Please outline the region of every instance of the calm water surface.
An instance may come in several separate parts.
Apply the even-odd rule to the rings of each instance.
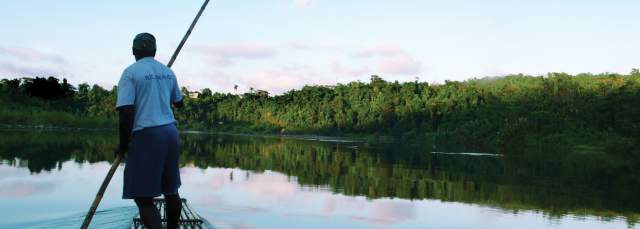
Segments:
[[[586,148],[520,150],[502,155],[464,150],[401,144],[372,145],[340,141],[312,141],[302,139],[193,134],[182,133],[181,175],[183,183],[181,194],[214,228],[640,228],[640,164],[623,153],[609,152]],[[0,132],[0,228],[78,228],[113,158],[112,151],[116,144],[115,133],[0,131]],[[108,189],[92,225],[96,228],[127,228],[137,213],[132,201],[121,200],[123,166],[121,166]]]

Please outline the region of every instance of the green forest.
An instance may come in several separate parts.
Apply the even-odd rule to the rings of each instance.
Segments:
[[[640,71],[634,68],[630,74],[616,74],[612,73],[571,75],[563,73],[550,73],[544,76],[514,75],[430,84],[426,82],[389,82],[374,74],[368,82],[353,82],[328,86],[308,86],[273,96],[262,90],[253,90],[244,94],[216,93],[204,88],[195,99],[185,95],[185,108],[175,110],[180,128],[224,132],[289,134],[312,134],[336,136],[365,136],[372,139],[417,139],[421,141],[448,144],[452,143],[480,147],[498,146],[503,147],[527,144],[543,144],[547,141],[579,141],[589,142],[593,139],[610,139],[622,147],[631,147],[640,134]],[[76,87],[53,77],[37,78],[2,79],[0,101],[3,105],[0,111],[0,124],[11,125],[16,124],[114,128],[116,121],[115,103],[117,88],[106,89],[97,85],[81,84]],[[184,95],[191,93],[183,88]]]

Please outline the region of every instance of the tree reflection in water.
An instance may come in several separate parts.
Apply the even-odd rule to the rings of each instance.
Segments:
[[[506,151],[504,157],[480,156],[431,153],[433,146],[397,144],[367,145],[344,142],[320,142],[287,138],[220,135],[182,134],[181,162],[183,166],[235,168],[259,172],[271,170],[294,176],[301,185],[315,187],[329,187],[333,192],[376,199],[386,197],[414,200],[419,199],[432,199],[497,207],[514,213],[525,210],[541,211],[551,217],[561,217],[568,214],[609,218],[624,217],[630,225],[635,225],[640,218],[640,190],[639,161],[623,152],[607,152],[597,149],[584,150],[564,146],[546,146],[542,148]],[[96,162],[112,160],[116,139],[114,133],[1,131],[0,136],[0,158],[12,166],[26,167],[33,173],[58,169],[62,162],[72,160],[78,162]]]

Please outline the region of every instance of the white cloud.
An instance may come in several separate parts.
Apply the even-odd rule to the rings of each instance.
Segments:
[[[44,194],[53,191],[55,184],[52,182],[42,182],[20,181],[13,181],[11,182],[5,182],[0,185],[0,197],[5,198],[27,197],[35,195]]]
[[[279,46],[269,46],[258,43],[233,43],[217,45],[197,45],[190,52],[201,53],[194,57],[193,61],[182,61],[190,65],[180,65],[175,68],[176,72],[179,76],[179,83],[184,86],[190,86],[189,90],[200,90],[204,88],[209,88],[218,92],[241,93],[247,92],[252,88],[256,90],[264,90],[274,95],[285,93],[290,90],[299,89],[306,85],[331,85],[366,79],[373,74],[378,74],[384,77],[414,77],[421,73],[422,63],[411,56],[398,45],[390,44],[384,44],[361,48],[345,45],[296,42],[292,42]],[[263,60],[259,62],[249,63],[241,60]],[[298,57],[291,59],[287,58],[291,52]],[[282,57],[275,57],[276,53],[283,53]],[[234,85],[239,85],[238,89],[234,90]],[[230,66],[238,62],[237,66]]]
[[[209,88],[215,91],[222,92],[231,92],[234,84],[233,80],[235,77],[223,71],[219,71],[214,69],[209,69],[205,71],[199,69],[195,71],[185,70],[180,72],[178,77],[180,86],[184,86],[191,90],[200,90],[205,88]],[[192,88],[194,86],[197,88]]]
[[[251,74],[241,77],[240,84],[246,87],[252,87],[256,89],[266,90],[272,93],[277,93],[275,94],[283,93],[292,89],[299,89],[305,85],[323,85],[333,83],[325,77],[321,77],[311,68],[300,66],[294,66],[292,67],[268,68],[258,70]]]
[[[303,51],[311,50],[313,48],[312,45],[307,44],[298,42],[293,42],[289,44],[290,47],[297,50],[305,50]]]
[[[382,74],[413,75],[420,74],[422,71],[422,65],[421,61],[417,60],[399,46],[394,44],[381,44],[363,48],[362,48],[354,52],[352,56],[356,58],[373,59],[376,61],[375,67],[376,73]]]
[[[366,66],[353,67],[345,66],[336,60],[334,59],[333,59],[329,61],[329,67],[332,72],[336,74],[343,75],[345,75],[355,77],[359,77],[371,75],[372,72],[370,68]]]
[[[58,55],[53,54],[34,49],[21,47],[0,47],[0,56],[2,56],[24,61],[41,61],[54,63],[58,64],[62,64],[66,62],[65,59]]]
[[[294,4],[298,7],[301,8],[305,8],[311,5],[312,4],[312,0],[294,0]]]
[[[354,55],[356,57],[367,58],[379,56],[387,57],[391,56],[402,55],[406,55],[406,53],[402,48],[397,45],[391,44],[379,44],[381,45],[377,45],[360,49],[355,52]]]
[[[400,222],[414,220],[417,216],[414,204],[409,202],[399,201],[395,201],[397,202],[383,200],[375,203],[371,206],[370,212],[371,222],[390,223],[398,223]]]
[[[415,75],[421,73],[422,67],[422,63],[407,55],[403,55],[397,56],[392,57],[382,58],[378,61],[377,65],[377,69],[380,73],[385,74]]]
[[[196,46],[193,50],[207,56],[209,62],[222,67],[234,64],[234,60],[241,59],[265,59],[270,58],[276,54],[276,52],[273,48],[266,45],[254,43],[229,43],[231,44],[217,45],[202,45]]]
[[[249,92],[250,88],[267,91],[271,94],[280,94],[293,89],[299,89],[306,85],[321,85],[334,84],[333,77],[324,77],[314,69],[306,66],[288,66],[286,67],[259,67],[258,69],[245,72],[236,72],[232,70],[220,70],[212,69],[204,70],[199,68],[195,70],[191,70],[184,68],[179,73],[179,82],[181,85],[188,86],[190,90],[200,90],[204,88],[209,88],[217,92],[240,93]],[[234,84],[239,86],[237,91],[234,90]]]
[[[35,49],[20,47],[0,47],[0,77],[12,77],[35,76],[58,76],[63,75],[67,72],[68,64],[65,58],[59,55],[53,54]]]

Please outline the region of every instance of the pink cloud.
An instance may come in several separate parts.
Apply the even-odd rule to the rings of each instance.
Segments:
[[[392,74],[409,75],[420,74],[422,69],[422,63],[414,58],[400,47],[400,46],[392,44],[381,44],[357,50],[353,55],[354,57],[361,58],[375,58],[376,62],[376,73],[385,74]]]
[[[212,69],[205,71],[201,69],[196,70],[185,68],[176,71],[178,75],[178,80],[181,85],[188,86],[186,85],[197,86],[189,90],[199,90],[206,87],[218,92],[241,93],[249,92],[250,87],[256,90],[265,90],[272,94],[280,94],[293,89],[298,89],[305,85],[319,85],[332,84],[333,77],[321,77],[314,69],[304,66],[290,66],[285,67],[261,68],[253,71],[241,73],[233,73],[228,70],[223,71]],[[239,85],[238,91],[234,90],[234,85]]]
[[[346,214],[352,219],[365,222],[371,224],[394,224],[412,220],[416,220],[417,216],[416,209],[414,203],[406,201],[382,199],[368,201],[366,200],[342,196],[332,196],[326,199],[322,211],[326,215],[335,215]]]
[[[0,74],[4,76],[40,76],[59,75],[66,72],[64,69],[67,67],[67,61],[61,56],[30,48],[16,47],[0,47]]]
[[[382,45],[378,45],[361,49],[355,52],[354,56],[357,57],[364,58],[368,58],[378,56],[388,57],[392,56],[401,55],[406,55],[405,51],[400,48],[399,46],[391,44],[380,44]]]
[[[377,69],[380,73],[387,74],[394,74],[411,75],[420,74],[422,69],[422,62],[418,61],[407,55],[399,55],[401,56],[396,56],[384,58],[380,59],[377,64]]]
[[[18,60],[25,61],[41,61],[59,64],[65,63],[66,62],[64,58],[58,55],[48,53],[38,50],[29,48],[17,47],[0,47],[0,56],[11,57]]]
[[[17,64],[13,62],[5,61],[0,61],[0,77],[4,77],[6,76],[10,77],[33,76],[51,76],[60,74],[63,71],[54,66],[48,66],[45,64],[28,64],[30,63]]]
[[[382,200],[377,200],[368,205],[366,209],[360,210],[368,213],[364,215],[353,215],[349,218],[356,220],[365,222],[371,224],[384,225],[395,224],[417,219],[417,215],[415,207],[413,203],[409,203],[397,202]]]
[[[329,61],[329,67],[333,73],[343,75],[347,75],[356,77],[361,76],[370,75],[372,72],[369,68],[365,66],[355,67],[348,67],[341,64],[341,63],[334,59],[333,59]]]
[[[306,73],[303,69],[287,68],[271,68],[269,69],[261,69],[248,73],[233,74],[222,71],[215,70],[203,72],[204,71],[184,72],[180,73],[178,77],[179,83],[185,86],[189,85],[193,86],[197,84],[196,88],[189,88],[189,90],[200,90],[204,88],[209,88],[215,91],[221,92],[238,93],[242,93],[249,92],[250,87],[256,90],[264,90],[270,93],[282,93],[294,88],[298,88],[308,83],[314,82],[307,77],[312,73]],[[237,92],[234,88],[235,84],[239,86]]]
[[[278,172],[268,171],[258,173],[237,169],[231,169],[211,168],[204,170],[196,168],[181,168],[185,192],[190,194],[190,190],[207,190],[206,194],[200,195],[192,195],[191,200],[203,209],[216,209],[216,211],[204,211],[204,217],[214,222],[221,223],[218,212],[226,212],[241,215],[265,213],[278,217],[285,217],[289,219],[310,218],[346,218],[378,226],[387,227],[417,220],[419,215],[417,206],[421,204],[407,200],[389,199],[369,199],[365,197],[356,197],[333,193],[329,187],[306,187],[297,183],[296,178]],[[226,220],[225,225],[250,226],[241,218]],[[229,174],[233,171],[234,179],[230,179]]]
[[[338,214],[345,212],[361,212],[365,210],[367,206],[367,202],[362,200],[349,197],[341,196],[332,196],[329,198],[327,198],[322,209],[323,214],[327,215],[331,215]]]
[[[293,183],[288,180],[288,177],[279,174],[273,175],[268,173],[266,174],[254,174],[249,182],[243,184],[244,186],[243,188],[249,192],[259,197],[264,198],[269,198],[280,199],[284,200],[296,195],[299,191],[296,183]]]
[[[312,4],[312,0],[294,0],[294,4],[298,7],[301,8],[305,8],[311,5]]]
[[[342,52],[345,48],[340,45],[336,44],[328,43],[317,43],[295,42],[291,42],[290,44],[289,42],[289,47],[300,51],[316,51],[331,52],[335,53],[336,52]]]
[[[379,202],[374,204],[370,210],[370,215],[371,221],[375,222],[384,223],[396,223],[409,220],[414,220],[416,217],[416,211],[414,205],[411,203],[406,203],[402,202],[398,203],[389,201]]]
[[[304,65],[289,64],[283,67],[266,67],[260,62],[257,68],[250,70],[238,70],[234,68],[222,69],[211,68],[211,65],[224,67],[231,65],[240,60],[251,60],[272,58],[276,53],[273,47],[254,43],[236,43],[220,45],[197,46],[191,50],[202,54],[204,58],[203,67],[180,68],[181,84],[196,86],[195,91],[207,87],[216,91],[244,93],[248,92],[250,88],[267,91],[273,94],[280,94],[293,89],[299,89],[305,85],[330,85],[340,82],[351,81],[374,74],[403,75],[415,76],[421,73],[422,63],[411,56],[397,45],[387,44],[373,46],[355,51],[355,49],[333,44],[312,44],[301,42],[293,42],[285,45],[291,50],[299,50],[316,55],[320,52],[327,55],[329,59],[326,65],[312,67]],[[238,91],[234,90],[234,85],[238,85]],[[269,63],[279,60],[274,58]],[[352,57],[361,57],[364,59],[356,59]],[[199,89],[197,85],[202,85]]]
[[[200,90],[205,88],[209,88],[215,90],[223,92],[232,92],[235,77],[223,71],[212,69],[205,71],[201,69],[195,70],[184,68],[176,72],[180,86],[196,86],[196,88],[188,88],[191,90]]]
[[[306,78],[305,74],[297,70],[291,69],[264,69],[262,70],[258,70],[255,74],[244,80],[244,84],[252,87],[257,89],[261,89],[271,91],[282,92],[305,85]]]
[[[218,66],[228,66],[233,64],[236,59],[265,59],[274,56],[276,52],[273,48],[262,44],[246,43],[231,43],[233,44],[215,45],[204,45],[196,46],[193,50],[201,53],[206,56],[210,62]]]
[[[311,45],[302,43],[294,42],[289,44],[290,47],[297,50],[311,50],[313,47]]]
[[[293,66],[295,67],[272,68],[258,70],[251,74],[240,77],[239,84],[247,88],[252,87],[255,89],[265,90],[275,94],[283,93],[290,90],[300,88],[305,85],[323,85],[332,83],[330,78],[320,76],[312,69],[300,66]]]
[[[6,198],[23,197],[27,197],[35,195],[47,193],[52,191],[54,187],[54,182],[38,182],[16,181],[12,182],[6,182],[0,185],[0,197]]]

